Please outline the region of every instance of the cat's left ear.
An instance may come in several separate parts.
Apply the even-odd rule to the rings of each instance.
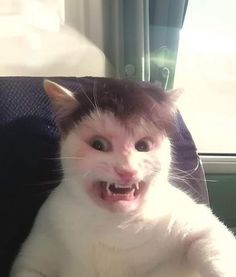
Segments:
[[[168,99],[169,103],[170,103],[175,106],[180,97],[183,93],[183,90],[181,89],[173,89],[175,90],[170,90],[166,92],[168,96]]]
[[[54,82],[47,80],[45,80],[43,85],[46,93],[48,96],[50,100],[53,110],[55,116],[55,120],[58,126],[62,129],[69,117],[79,106],[79,104],[72,92],[58,84]]]

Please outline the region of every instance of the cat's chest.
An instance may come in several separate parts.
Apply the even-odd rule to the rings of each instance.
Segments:
[[[80,257],[80,261],[70,258],[70,263],[66,262],[67,267],[63,267],[65,272],[58,277],[78,277],[82,276],[91,277],[173,277],[171,276],[180,277],[199,277],[199,275],[193,272],[191,268],[188,268],[184,262],[177,258],[173,257],[164,257],[168,253],[162,249],[163,251],[154,248],[152,242],[152,245],[148,243],[137,248],[126,250],[122,250],[115,248],[109,248],[99,243],[91,248],[87,248],[82,257]]]
[[[146,242],[146,243],[130,249],[120,249],[116,247],[108,247],[100,243],[96,245],[91,253],[94,268],[104,276],[149,276],[149,272],[152,272],[152,270],[160,259],[160,255],[151,242]]]
[[[122,249],[118,247],[111,247],[99,242],[92,244],[87,244],[86,250],[83,246],[83,251],[81,251],[78,258],[70,259],[70,265],[68,270],[72,273],[64,276],[78,277],[72,272],[77,272],[78,276],[95,277],[105,276],[108,277],[144,277],[142,276],[149,277],[156,276],[156,269],[170,257],[170,248],[163,244],[163,248],[160,244],[158,248],[154,240],[150,240],[128,249]]]
[[[78,261],[75,256],[73,258],[66,256],[71,260],[66,262],[67,268],[64,275],[59,277],[68,277],[66,276],[75,277],[81,276],[92,277],[99,277],[103,276],[110,277],[132,277],[145,276],[149,277],[155,266],[156,262],[155,255],[152,250],[150,252],[150,246],[145,245],[141,248],[137,248],[126,250],[122,250],[115,247],[113,248],[107,247],[100,243],[95,244],[97,245],[89,246],[84,250],[82,255],[80,254]]]

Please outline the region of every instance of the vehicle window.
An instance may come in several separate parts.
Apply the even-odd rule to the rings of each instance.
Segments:
[[[180,33],[180,37],[174,86],[182,88],[186,91],[181,98],[179,103],[180,109],[189,128],[197,144],[199,152],[204,153],[236,153],[236,51],[236,19],[235,15],[236,5],[236,1],[232,0],[221,1],[209,0],[202,1],[194,0],[189,1],[183,28]]]

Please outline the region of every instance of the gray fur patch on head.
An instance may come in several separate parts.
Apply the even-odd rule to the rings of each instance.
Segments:
[[[133,122],[137,117],[137,123],[141,117],[142,118],[153,123],[160,129],[167,131],[173,126],[173,112],[175,108],[174,102],[178,96],[176,92],[167,93],[160,88],[160,87],[150,83],[127,80],[121,80],[109,78],[88,77],[78,78],[78,91],[72,93],[67,89],[53,82],[46,80],[44,83],[45,90],[51,101],[53,109],[55,113],[55,120],[61,131],[62,135],[66,135],[74,125],[74,123],[79,123],[83,118],[95,111],[100,112],[112,112],[119,121],[125,123],[132,118]]]

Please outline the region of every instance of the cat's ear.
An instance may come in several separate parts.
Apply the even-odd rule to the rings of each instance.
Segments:
[[[181,89],[174,89],[166,92],[167,94],[167,111],[169,111],[172,118],[174,116],[175,118],[176,113],[178,110],[178,101],[180,97],[183,93],[183,90]]]
[[[79,104],[72,92],[56,83],[48,80],[44,80],[44,89],[50,100],[53,110],[55,116],[55,120],[57,124],[59,127],[63,127],[63,126],[65,122],[68,118],[79,106]]]
[[[169,103],[170,103],[175,106],[180,97],[183,93],[183,90],[181,89],[175,89],[167,91],[168,99]]]

